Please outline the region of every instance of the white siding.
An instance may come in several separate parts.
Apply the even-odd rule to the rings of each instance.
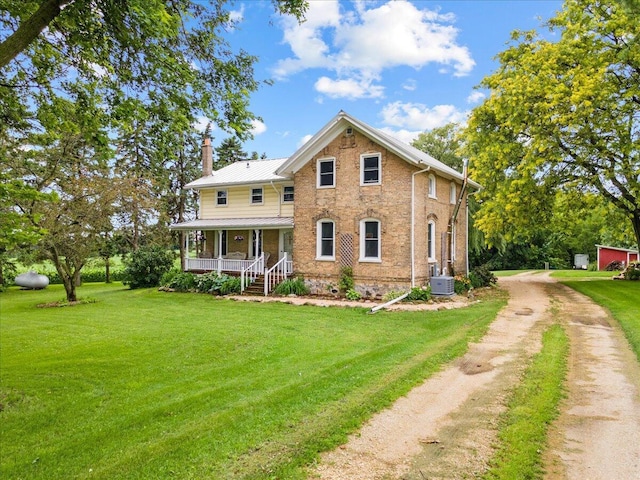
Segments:
[[[280,204],[282,185],[275,186],[278,192],[269,184],[262,185],[263,191],[263,204],[251,204],[250,192],[252,188],[257,188],[261,185],[244,186],[240,187],[227,187],[227,206],[216,206],[216,189],[204,189],[200,191],[200,207],[201,218],[206,219],[231,218],[278,217],[288,217],[293,216],[293,203],[287,203]]]

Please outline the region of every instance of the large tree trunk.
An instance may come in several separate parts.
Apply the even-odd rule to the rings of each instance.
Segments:
[[[110,257],[105,257],[105,283],[111,283],[110,274]]]
[[[35,40],[42,31],[50,24],[53,19],[59,15],[61,11],[61,7],[73,1],[74,0],[45,0],[41,4],[37,11],[21,24],[18,29],[3,42],[0,45],[0,70],[7,65],[31,43]]]
[[[632,224],[636,239],[637,246],[640,250],[640,208],[634,211],[632,216],[631,218]]]

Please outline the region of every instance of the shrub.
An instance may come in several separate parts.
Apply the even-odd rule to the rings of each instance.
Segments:
[[[606,271],[620,271],[624,269],[622,262],[615,260],[606,265],[604,269]]]
[[[355,285],[353,277],[353,271],[351,267],[342,267],[340,273],[340,279],[338,285],[340,292],[346,293],[347,292],[354,289]]]
[[[413,287],[409,293],[409,295],[403,301],[428,301],[431,297],[431,286],[423,286],[421,287]]]
[[[225,275],[225,280],[220,286],[219,293],[222,295],[237,294],[241,293],[241,278],[232,276]]]
[[[173,265],[173,253],[160,247],[152,246],[150,247],[141,247],[137,251],[132,253],[130,258],[126,261],[126,265],[123,283],[132,289],[158,286],[163,275],[171,269]]]
[[[303,277],[299,277],[295,279],[287,279],[277,285],[273,291],[274,294],[284,296],[293,294],[296,295],[305,295],[309,294],[309,289],[304,282]]]
[[[345,294],[346,299],[352,301],[356,301],[361,299],[362,295],[354,289],[352,288],[348,290],[347,290]]]
[[[168,287],[171,281],[178,275],[182,273],[183,273],[181,269],[174,267],[165,273],[161,278],[160,285]]]
[[[471,289],[471,282],[470,278],[464,275],[459,274],[454,277],[454,289],[455,293],[459,295],[463,294],[467,292]]]
[[[196,279],[197,275],[189,272],[179,272],[174,275],[169,282],[163,284],[163,285],[176,291],[183,292],[187,292],[195,290],[197,283]]]
[[[640,262],[630,262],[627,268],[625,269],[624,274],[624,278],[627,280],[640,280]]]
[[[471,282],[471,286],[474,288],[488,287],[497,284],[497,278],[490,270],[487,264],[479,266],[473,268],[469,275],[469,278]]]
[[[384,302],[388,302],[403,295],[406,292],[401,291],[391,290],[384,295],[382,299]]]

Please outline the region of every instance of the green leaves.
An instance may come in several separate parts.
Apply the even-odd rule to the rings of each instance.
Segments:
[[[514,32],[514,44],[499,56],[501,64],[497,71],[483,80],[483,86],[492,90],[485,103],[474,110],[465,134],[467,155],[471,158],[471,176],[485,187],[479,198],[484,202],[476,222],[494,245],[499,239],[530,238],[550,216],[556,189],[562,185],[597,192],[611,202],[631,220],[638,242],[640,242],[640,192],[638,175],[640,164],[640,51],[637,43],[640,36],[640,25],[626,9],[615,6],[606,7],[592,0],[567,0],[563,9],[548,25],[556,34],[557,41],[546,40],[530,32]]]

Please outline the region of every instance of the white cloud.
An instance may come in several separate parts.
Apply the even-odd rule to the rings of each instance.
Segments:
[[[251,122],[251,127],[250,132],[254,135],[259,135],[263,133],[267,130],[267,126],[261,121],[257,119],[253,119]]]
[[[476,90],[471,93],[467,98],[467,103],[471,104],[475,104],[479,103],[486,98],[486,95],[482,92]]]
[[[391,126],[420,132],[442,126],[448,123],[462,123],[466,121],[468,113],[458,110],[454,105],[438,105],[430,108],[422,104],[414,103],[410,103],[394,102],[385,106],[381,113],[384,123]]]
[[[193,126],[197,131],[202,132],[204,132],[208,124],[211,124],[211,129],[212,131],[216,129],[215,124],[212,122],[206,117],[198,117],[194,123],[193,122]]]
[[[353,78],[349,79],[333,80],[325,76],[319,78],[315,84],[315,89],[319,92],[331,98],[345,98],[349,99],[368,98],[378,98],[383,97],[384,87],[377,85],[373,85],[371,81]]]
[[[415,91],[417,88],[417,81],[414,79],[407,79],[402,86],[403,89],[410,91]]]
[[[371,96],[372,91],[381,92],[382,87],[374,85],[373,81],[379,81],[382,70],[408,65],[417,70],[429,64],[437,64],[443,66],[442,70],[457,76],[469,75],[475,64],[467,47],[459,45],[456,41],[458,29],[451,25],[455,17],[427,9],[421,9],[406,0],[390,1],[382,5],[363,2],[356,2],[354,11],[346,12],[340,10],[340,3],[335,0],[309,2],[309,9],[306,15],[307,20],[301,24],[290,18],[283,22],[284,40],[291,48],[293,55],[278,62],[273,71],[274,76],[281,79],[306,69],[321,68],[335,72],[337,79],[332,81],[337,95],[344,87],[346,82],[364,85],[363,80],[370,81],[369,87],[361,90],[363,97]],[[326,87],[330,84],[322,79],[315,86]],[[354,94],[354,88],[346,88],[347,98]]]
[[[297,145],[297,148],[299,148],[309,141],[313,136],[314,135],[309,134],[304,136],[300,139],[300,140]]]

